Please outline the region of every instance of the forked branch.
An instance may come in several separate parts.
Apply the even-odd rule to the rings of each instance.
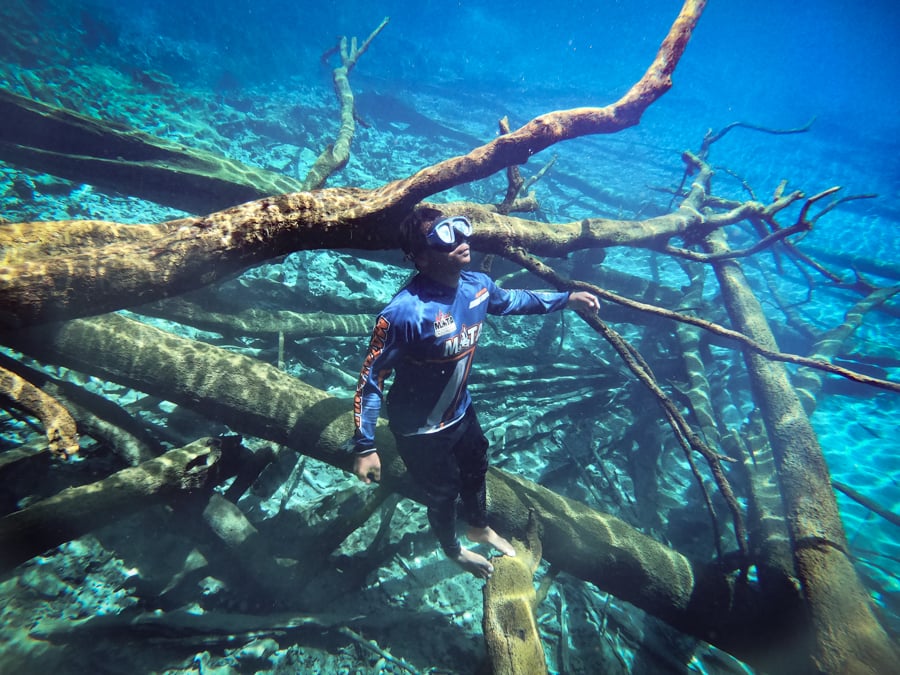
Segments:
[[[464,155],[440,162],[411,176],[371,191],[354,188],[334,188],[286,194],[247,203],[203,217],[186,218],[153,225],[135,226],[83,221],[11,225],[3,228],[10,238],[0,238],[6,257],[0,261],[0,324],[13,327],[124,308],[198,288],[285,253],[312,248],[389,248],[397,245],[397,224],[413,205],[440,191],[491,175],[511,165],[524,163],[532,155],[556,143],[588,134],[614,133],[638,123],[644,111],[672,86],[671,78],[704,7],[706,0],[687,0],[646,73],[619,101],[602,108],[579,108],[548,113]],[[49,253],[45,243],[81,232],[88,234],[86,244],[74,251],[69,245]],[[22,246],[22,236],[38,240],[38,245]]]
[[[381,23],[359,47],[354,36],[348,49],[346,37],[342,37],[337,49],[341,58],[341,64],[333,72],[333,84],[340,106],[340,128],[336,140],[320,154],[303,183],[303,190],[309,190],[321,188],[329,176],[343,168],[347,164],[350,154],[350,145],[355,131],[354,98],[348,77],[360,56],[367,50],[372,41],[388,23],[390,17],[386,17]]]

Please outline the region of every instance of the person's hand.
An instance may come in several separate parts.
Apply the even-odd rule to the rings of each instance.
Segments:
[[[596,313],[599,309],[600,305],[598,298],[594,295],[586,291],[575,291],[570,293],[567,307],[590,314]]]
[[[354,462],[354,472],[357,477],[366,484],[370,484],[372,481],[379,482],[381,478],[381,466],[380,459],[376,451],[369,454],[356,456]]]

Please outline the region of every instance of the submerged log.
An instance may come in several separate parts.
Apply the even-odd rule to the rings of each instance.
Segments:
[[[106,312],[173,296],[219,281],[274,257],[300,250],[357,248],[375,250],[401,247],[396,226],[407,212],[396,207],[402,196],[386,187],[376,191],[347,188],[329,188],[312,192],[288,194],[248,203],[202,217],[178,219],[157,224],[126,225],[103,221],[69,221],[4,224],[0,231],[0,326],[14,327]],[[488,208],[469,205],[461,211],[477,224],[472,246],[487,253],[501,253],[511,246],[523,247],[536,254],[561,256],[579,248],[648,245],[680,234],[703,220],[698,213],[686,210],[643,221],[595,219],[552,225],[492,213]]]
[[[0,519],[0,574],[4,574],[19,564],[50,549],[168,498],[178,491],[193,490],[216,483],[225,478],[214,471],[223,453],[232,451],[234,444],[233,439],[202,439],[182,448],[173,450],[137,466],[122,470],[96,483],[70,488]]]
[[[810,617],[810,624],[795,637],[797,642],[787,647],[794,653],[783,653],[779,666],[785,672],[811,671],[833,673],[884,673],[893,671],[900,655],[874,613],[871,600],[854,568],[823,453],[807,416],[782,364],[764,358],[747,350],[745,354],[755,401],[761,410],[775,458],[781,492],[786,508],[786,520],[791,539],[795,566]],[[778,349],[759,302],[750,289],[737,261],[721,260],[713,264],[728,311],[738,329],[755,340]],[[723,234],[717,231],[706,241],[712,253],[726,252],[728,247]]]
[[[216,332],[226,336],[281,335],[294,339],[327,336],[366,336],[371,333],[372,315],[346,315],[320,311],[316,312],[300,313],[288,310],[271,310],[252,308],[230,313],[209,311],[183,298],[173,298],[166,301],[143,306],[135,310],[145,315],[161,317],[205,330]]]
[[[124,461],[133,466],[159,455],[162,451],[159,443],[138,420],[110,400],[73,383],[58,379],[21,363],[0,353],[0,368],[6,368],[40,389],[47,396],[56,401],[71,414],[79,431],[109,445]],[[5,463],[7,453],[0,454],[0,465]],[[0,393],[3,388],[0,382]]]
[[[494,572],[484,587],[484,610],[483,627],[488,655],[492,668],[492,675],[538,675],[548,672],[535,616],[537,600],[533,577],[540,563],[542,551],[535,520],[529,523],[526,541],[512,539],[517,556],[502,556],[493,560]]]
[[[152,201],[192,213],[206,213],[263,197],[302,189],[302,183],[287,176],[245,165],[207,151],[187,148],[181,144],[128,128],[116,123],[97,119],[35,101],[0,89],[0,116],[4,121],[0,128],[0,159],[81,183],[88,183]]]
[[[687,0],[646,72],[618,101],[601,108],[585,107],[543,114],[521,127],[461,156],[450,158],[376,189],[330,188],[265,198],[202,217],[180,219],[154,225],[129,226],[95,221],[65,221],[57,223],[9,224],[0,229],[0,246],[5,254],[0,269],[0,324],[15,326],[95,314],[133,306],[204,286],[268,259],[293,251],[317,248],[397,248],[399,222],[416,203],[449,188],[489,176],[512,165],[525,163],[531,156],[556,143],[586,135],[614,133],[638,124],[645,110],[672,87],[672,76],[705,5],[705,0]],[[653,241],[657,236],[678,234],[700,214],[685,212],[634,223],[597,219],[549,228],[536,228],[519,219],[505,219],[485,209],[474,245],[488,252],[499,252],[509,245],[526,246],[534,253],[564,254],[576,246],[601,246],[603,240],[620,245],[629,240]]]
[[[309,629],[317,634],[332,628],[338,628],[348,621],[346,616],[334,614],[304,614],[269,612],[264,615],[229,613],[223,610],[197,613],[185,608],[164,612],[147,610],[141,607],[134,607],[115,614],[93,614],[79,619],[43,617],[30,633],[33,638],[59,643],[112,638],[124,644],[135,640],[180,643],[195,648],[199,646],[240,646],[254,639]]]
[[[868,312],[883,305],[900,291],[900,286],[876,289],[858,302],[846,313],[842,324],[827,332],[818,339],[811,349],[811,355],[817,358],[831,360],[842,352],[847,341],[860,325]],[[817,398],[824,383],[824,376],[822,372],[804,368],[799,370],[792,379],[807,415],[812,415],[817,405]]]
[[[262,605],[271,606],[291,596],[305,579],[302,568],[296,560],[276,558],[272,552],[269,543],[236,505],[215,491],[202,503],[194,506],[202,506],[202,519],[212,536],[225,547],[231,557],[229,566],[237,568],[240,572],[234,576],[241,579],[243,584],[252,589],[254,600]]]
[[[5,401],[37,417],[44,426],[50,450],[53,454],[66,459],[77,453],[79,449],[78,437],[75,422],[69,411],[54,398],[18,374],[0,366],[0,402]]]
[[[92,373],[148,393],[164,394],[169,400],[231,425],[234,430],[270,440],[347,471],[353,461],[344,448],[353,431],[351,402],[337,400],[267,364],[208,345],[184,339],[116,314],[0,334],[0,339],[40,359]],[[702,638],[742,658],[756,659],[760,645],[769,640],[766,597],[750,597],[748,588],[740,595],[722,568],[695,561],[641,533],[620,519],[596,511],[531,482],[493,468],[488,473],[489,510],[492,527],[511,536],[524,536],[531,511],[535,513],[542,527],[543,556],[555,566],[641,608],[682,631]],[[394,449],[394,441],[385,424],[379,424],[377,436],[384,486],[416,499],[421,498]]]

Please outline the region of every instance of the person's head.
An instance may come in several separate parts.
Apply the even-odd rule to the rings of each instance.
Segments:
[[[447,216],[440,210],[429,207],[417,207],[401,226],[403,250],[420,271],[446,271],[455,267],[461,270],[470,260],[468,241],[473,229],[469,220],[463,216]]]

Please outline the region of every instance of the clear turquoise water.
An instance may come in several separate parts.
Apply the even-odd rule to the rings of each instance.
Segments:
[[[30,31],[34,43],[18,41],[3,54],[2,87],[296,176],[312,163],[320,141],[336,131],[329,70],[318,61],[339,35],[365,36],[387,15],[392,20],[351,75],[359,116],[369,124],[357,130],[351,162],[329,184],[374,187],[495,137],[497,119],[507,114],[514,127],[547,110],[609,103],[642,74],[676,11],[671,2],[569,2],[565,6],[504,2],[289,3],[285,2],[56,2],[11,3],[4,15],[9,35]],[[681,175],[680,152],[698,148],[704,132],[738,121],[779,129],[797,128],[815,119],[807,133],[775,136],[738,128],[714,146],[710,159],[717,168],[717,194],[747,199],[741,180],[753,188],[756,198],[766,200],[782,180],[810,195],[839,184],[843,195],[875,193],[877,198],[847,203],[821,219],[799,245],[851,279],[848,264],[879,285],[896,285],[900,279],[898,102],[900,9],[894,2],[765,2],[711,2],[675,75],[675,87],[647,112],[640,126],[610,137],[586,138],[559,145],[532,159],[524,173],[536,171],[553,153],[558,155],[556,167],[541,184],[542,219],[564,222],[593,215],[632,217],[664,212]],[[900,396],[848,389],[833,379],[812,419],[834,477],[896,514],[900,500],[900,450],[896,438]],[[74,184],[63,190],[42,189],[57,184],[43,176],[28,175],[34,191],[17,190],[18,168],[0,164],[1,215],[11,221],[94,217],[135,223],[171,218],[173,210]],[[896,527],[839,493],[847,533],[867,585],[896,631],[899,553]],[[890,379],[900,380],[900,306],[896,299],[866,317],[851,346],[858,359],[882,367]],[[775,282],[811,326],[821,331],[837,324],[857,296],[819,281],[808,303],[804,278],[787,265]],[[290,121],[295,108],[308,146],[262,136],[229,137],[227,124],[250,114]],[[478,632],[478,600],[467,585],[443,579],[439,572],[432,581],[449,599],[463,636]],[[343,275],[308,282],[312,294],[343,283],[349,293],[385,301],[406,273],[397,269],[362,293],[349,282],[355,268],[346,260]],[[436,198],[495,201],[505,183],[497,177]],[[612,250],[605,263],[650,279],[655,272],[644,255]],[[501,460],[538,476],[559,457],[538,452]],[[321,348],[348,370],[362,347],[351,344]],[[498,426],[494,440],[514,446],[530,424]],[[506,420],[502,397],[487,391],[485,407],[491,420]],[[28,615],[5,610],[5,630],[25,629]],[[571,438],[603,446],[603,429],[599,427]],[[285,266],[288,275],[318,263],[301,255]],[[170,82],[159,93],[141,76],[151,70]],[[325,377],[315,384],[339,394],[347,385]],[[485,363],[497,368],[507,365],[501,352],[487,352]],[[776,329],[784,319],[770,304],[764,305]],[[733,415],[738,423],[751,404],[748,394]],[[591,349],[588,337],[574,333],[572,346]],[[678,272],[663,265],[663,279],[678,285]],[[810,345],[794,342],[783,348],[801,353]],[[750,274],[761,295],[767,292],[759,275]],[[101,610],[73,591],[90,612]],[[710,672],[731,672],[720,666],[703,665]]]

